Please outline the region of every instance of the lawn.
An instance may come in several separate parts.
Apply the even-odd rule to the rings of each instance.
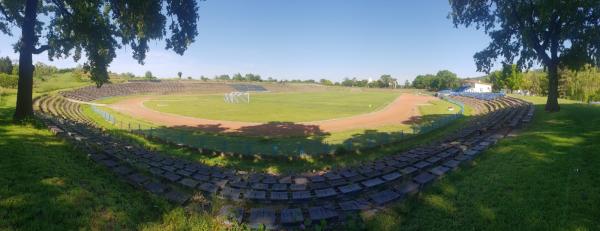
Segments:
[[[162,199],[132,187],[119,180],[115,180],[115,176],[89,159],[86,155],[54,136],[48,130],[32,125],[16,125],[10,122],[14,110],[15,96],[13,92],[3,96],[0,106],[0,185],[0,230],[74,230],[81,229],[104,230],[169,230],[194,229],[201,230],[216,229],[220,226],[206,213],[188,213],[183,208],[173,206]]]
[[[565,100],[561,101],[562,111],[550,114],[543,111],[544,97],[521,97],[536,104],[536,115],[531,125],[518,132],[518,136],[506,138],[480,156],[472,165],[461,169],[435,184],[419,196],[386,210],[381,214],[369,220],[367,227],[372,230],[600,230],[600,132],[600,107],[581,104]]]
[[[144,103],[145,106],[158,111],[200,118],[219,120],[254,122],[268,122],[272,121],[301,122],[323,120],[350,116],[367,113],[382,109],[400,94],[395,91],[369,91],[355,92],[348,90],[340,90],[336,91],[316,92],[251,93],[250,103],[225,103],[223,94],[199,95],[180,95],[158,96]]]

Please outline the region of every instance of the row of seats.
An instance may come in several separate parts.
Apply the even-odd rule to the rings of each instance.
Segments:
[[[458,96],[474,98],[476,99],[489,101],[490,100],[494,100],[500,98],[505,97],[505,94],[503,93],[482,93],[464,92],[453,92],[449,94],[452,96]]]
[[[179,93],[184,92],[207,93],[214,93],[229,92],[233,90],[233,88],[227,84],[223,83],[185,82],[174,81],[152,82],[138,82],[132,82],[120,84],[106,84],[99,88],[92,86],[85,87],[70,91],[60,93],[65,97],[81,101],[91,101],[108,97],[120,96],[149,93],[158,94]]]
[[[61,96],[57,95],[58,96],[45,96],[39,97],[34,100],[34,108],[42,113],[45,113],[59,118],[66,119],[78,122],[89,125],[95,124],[82,112],[81,104],[71,101]]]

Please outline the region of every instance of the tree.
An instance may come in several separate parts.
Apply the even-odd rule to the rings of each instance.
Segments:
[[[149,80],[155,79],[154,78],[154,77],[151,71],[146,71],[144,77]]]
[[[391,86],[393,86],[393,78],[388,74],[383,74],[385,75],[381,75],[379,80],[380,82],[380,87],[387,88]]]
[[[218,80],[223,80],[225,81],[230,80],[230,76],[226,74],[223,75],[215,76],[215,79]]]
[[[12,62],[8,56],[4,58],[0,58],[0,73],[11,74],[12,74],[13,70],[13,66]]]
[[[48,59],[61,58],[72,56],[76,62],[81,58],[82,54],[86,54],[85,70],[98,87],[107,82],[109,78],[107,68],[116,56],[116,49],[125,46],[130,46],[135,59],[142,65],[149,49],[148,43],[152,40],[161,39],[166,36],[166,49],[171,49],[181,55],[194,40],[197,35],[198,3],[193,0],[125,0],[117,1],[107,0],[85,1],[51,0],[2,0],[0,4],[0,32],[13,36],[10,29],[14,24],[21,29],[20,39],[15,46],[19,53],[19,79],[16,108],[14,116],[14,120],[21,120],[33,115],[32,102],[33,72],[32,56],[47,51]]]
[[[319,83],[323,85],[330,86],[334,85],[332,81],[325,79],[321,79],[320,78]]]
[[[405,88],[410,88],[411,85],[409,80],[405,80],[404,87]]]
[[[244,77],[239,73],[237,73],[232,76],[232,80],[237,81],[244,81]]]
[[[488,47],[474,55],[478,71],[484,71],[489,72],[496,59],[502,57],[505,63],[513,63],[516,58],[518,66],[527,69],[531,67],[536,63],[543,65],[548,71],[548,95],[545,110],[551,112],[559,111],[558,99],[559,67],[563,66],[575,69],[579,69],[589,63],[600,65],[600,32],[600,4],[595,0],[564,1],[506,0],[449,0],[452,8],[451,16],[455,25],[474,26],[479,29],[483,28],[492,40]]]
[[[180,80],[182,77],[182,72],[181,71],[177,73],[177,74]]]
[[[519,90],[523,81],[523,76],[521,70],[522,69],[518,69],[517,65],[513,64],[511,65],[504,65],[504,67],[502,73],[502,77],[504,81],[505,85],[511,92],[515,90]]]
[[[436,75],[432,83],[432,89],[436,90],[451,89],[459,87],[460,83],[458,78],[456,74],[450,71],[446,70],[440,70]]]
[[[499,91],[505,88],[506,84],[505,84],[503,75],[502,71],[493,71],[495,72],[491,72],[488,76],[490,83],[491,81],[493,91]]]

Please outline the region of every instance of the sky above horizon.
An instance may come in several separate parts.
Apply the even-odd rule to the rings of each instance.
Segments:
[[[179,70],[183,75],[197,78],[202,75],[210,77],[221,74],[248,73],[260,74],[265,79],[269,77],[280,79],[327,79],[339,81],[345,77],[356,77],[361,79],[376,78],[383,74],[390,74],[401,82],[414,79],[417,74],[434,74],[439,70],[446,69],[456,73],[461,77],[477,77],[485,74],[476,71],[473,55],[487,46],[489,39],[483,32],[471,28],[455,27],[447,16],[451,9],[447,1],[341,0],[315,0],[293,1],[265,0],[207,0],[200,3],[198,28],[199,36],[182,57],[164,48],[164,41],[152,41],[145,65],[139,65],[131,56],[131,49],[124,48],[117,52],[117,57],[109,67],[112,72],[130,72],[141,76],[147,69],[160,78],[174,77]],[[13,28],[15,36],[0,35],[0,56],[8,56],[14,59],[18,58],[12,47],[21,31],[17,28]],[[39,61],[61,67],[73,67],[78,65],[70,58],[50,62],[45,54],[34,55],[34,62]]]

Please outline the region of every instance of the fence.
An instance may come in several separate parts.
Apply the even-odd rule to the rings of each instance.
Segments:
[[[115,128],[142,135],[166,143],[195,149],[251,156],[292,156],[313,155],[332,154],[341,151],[353,151],[374,148],[380,146],[399,142],[411,135],[418,135],[426,133],[447,125],[464,115],[464,104],[449,98],[442,98],[451,103],[457,105],[460,109],[457,113],[436,119],[426,124],[416,124],[411,126],[411,130],[408,134],[404,131],[386,132],[367,132],[363,134],[359,134],[340,143],[331,144],[325,141],[325,137],[309,138],[282,138],[264,139],[256,137],[226,136],[215,134],[200,134],[179,129],[173,129],[162,127],[155,127],[150,125],[118,119],[110,113],[94,105],[91,105],[92,110]]]

